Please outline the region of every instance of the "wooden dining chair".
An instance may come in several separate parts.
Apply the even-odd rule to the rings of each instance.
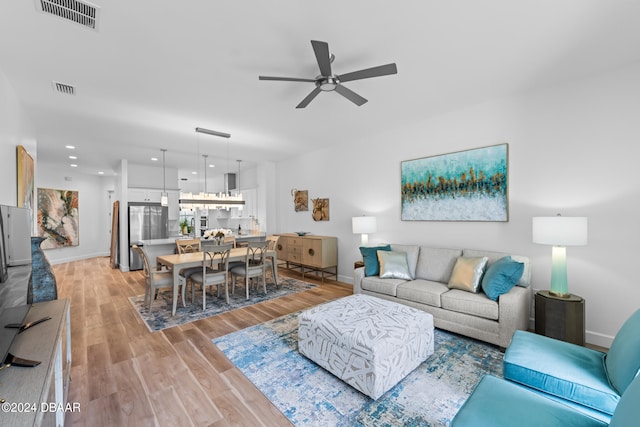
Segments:
[[[152,303],[156,298],[160,289],[173,289],[173,274],[171,271],[163,270],[158,270],[150,264],[148,255],[146,250],[136,245],[133,245],[133,250],[140,256],[143,261],[143,268],[145,279],[145,292],[143,306],[147,306],[150,313],[151,311]],[[183,307],[185,306],[184,289],[181,293]]]
[[[193,284],[200,284],[202,289],[203,312],[206,308],[206,290],[208,286],[217,285],[217,296],[220,297],[220,286],[224,284],[225,294],[225,302],[229,305],[228,279],[229,265],[228,261],[230,252],[233,246],[232,243],[217,245],[219,244],[202,243],[203,262],[200,271],[191,275],[191,280]]]
[[[201,239],[176,239],[176,245],[178,254],[197,252],[201,251]],[[201,271],[201,267],[197,266],[195,267],[190,267],[181,269],[178,276],[180,285],[187,289],[190,284],[191,286],[191,300],[193,303],[195,290],[194,289],[193,284],[190,280],[191,275]]]
[[[232,243],[233,247],[232,245],[233,248],[237,247],[237,243],[236,238],[235,236],[225,236],[223,240],[223,244],[224,244]]]
[[[275,264],[275,260],[273,256],[269,256],[270,259],[266,262],[266,269],[271,271],[271,272],[276,288],[280,286],[279,285],[276,278],[276,274],[275,270],[277,267]],[[268,251],[276,251],[278,242],[280,236],[276,235],[270,235],[266,237],[268,244]]]
[[[255,278],[259,280],[262,277],[263,289],[266,294],[266,275],[265,264],[266,254],[269,242],[265,240],[265,241],[248,242],[246,255],[245,256],[245,262],[241,265],[236,266],[230,269],[232,280],[232,293],[235,293],[235,288],[236,278],[240,277],[244,277],[245,285],[246,298],[249,299],[249,280]]]

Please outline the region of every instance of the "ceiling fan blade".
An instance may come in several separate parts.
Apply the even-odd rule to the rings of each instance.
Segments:
[[[360,106],[367,102],[367,100],[349,89],[339,84],[335,87],[335,91],[337,92],[357,105]]]
[[[320,87],[316,87],[310,94],[305,97],[301,103],[296,106],[296,108],[305,108],[321,91]]]
[[[259,75],[259,80],[283,81],[306,82],[314,82],[317,80],[313,79],[298,78],[284,77],[261,76],[260,77]]]
[[[384,65],[361,70],[337,76],[340,82],[344,82],[375,77],[393,74],[397,74],[397,68],[395,63],[393,63]]]
[[[331,61],[329,52],[328,43],[320,41],[310,40],[318,63],[321,75],[327,77],[332,76],[331,65]]]

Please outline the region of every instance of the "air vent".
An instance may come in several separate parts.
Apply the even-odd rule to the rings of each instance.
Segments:
[[[54,90],[60,93],[71,95],[75,95],[75,87],[70,85],[53,81]]]
[[[71,21],[94,30],[98,30],[98,21],[100,9],[96,6],[84,1],[72,0],[35,0],[37,10],[49,14]]]

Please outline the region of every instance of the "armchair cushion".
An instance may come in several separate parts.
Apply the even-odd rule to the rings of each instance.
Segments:
[[[617,334],[605,359],[606,368],[610,382],[621,395],[638,374],[640,370],[640,310],[637,310],[631,317],[627,319]]]
[[[524,331],[516,330],[510,345],[505,352],[503,360],[503,370],[505,378],[532,388],[604,413],[609,415],[613,414],[620,397],[619,393],[610,385],[605,367],[605,353]]]
[[[470,396],[460,409],[452,421],[451,426],[456,427],[512,426],[516,425],[520,427],[535,426],[551,427],[555,426],[564,427],[573,426],[577,427],[606,426],[607,424],[560,403],[547,398],[515,384],[486,374],[480,381]]]

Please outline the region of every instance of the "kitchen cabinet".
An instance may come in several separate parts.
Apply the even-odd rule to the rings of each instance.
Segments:
[[[179,200],[180,195],[179,191],[167,191],[168,195],[168,221],[175,221],[179,220],[180,213]]]
[[[162,190],[158,189],[132,188],[128,188],[128,202],[137,202],[160,203],[161,201],[161,194]]]
[[[314,272],[316,276],[322,277],[323,282],[325,277],[333,277],[337,278],[337,238],[330,236],[319,236],[313,235],[299,236],[295,234],[283,233],[285,234],[277,234],[280,236],[276,247],[278,260],[286,262],[286,268],[295,268],[299,269],[303,276],[308,272]]]

